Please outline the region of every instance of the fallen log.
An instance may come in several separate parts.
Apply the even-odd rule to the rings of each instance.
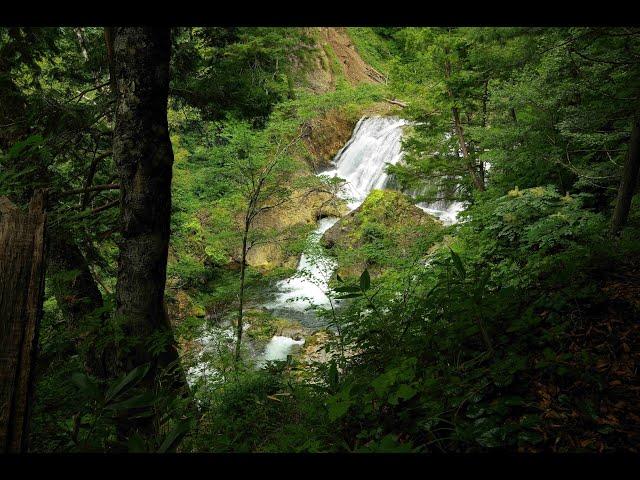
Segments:
[[[383,100],[391,104],[399,106],[403,108],[407,107],[409,105],[406,103],[402,102],[398,100],[392,99],[388,99],[384,98]]]

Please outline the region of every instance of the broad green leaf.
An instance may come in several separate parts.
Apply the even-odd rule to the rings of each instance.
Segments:
[[[105,407],[106,409],[115,410],[124,410],[136,408],[140,408],[152,406],[155,400],[155,395],[151,392],[146,392],[141,394],[137,395],[120,402]]]
[[[89,377],[85,374],[80,372],[76,372],[71,375],[71,379],[81,393],[85,395],[89,398],[96,400],[101,398],[101,393],[99,388],[97,384]]]
[[[360,287],[362,291],[367,291],[370,287],[370,275],[367,269],[365,269],[362,273],[360,277]]]
[[[130,453],[147,453],[147,447],[143,438],[138,433],[134,433],[129,439],[127,443],[127,448]]]
[[[184,436],[189,431],[190,427],[190,423],[188,420],[179,422],[176,426],[165,438],[163,442],[159,448],[157,452],[160,453],[164,453],[168,451],[173,450]]]
[[[396,393],[396,396],[401,399],[406,400],[407,400],[413,397],[417,392],[417,390],[411,386],[407,384],[401,384],[398,389]]]
[[[150,363],[146,363],[135,368],[128,373],[121,379],[111,386],[106,393],[106,402],[109,402],[122,392],[139,382],[148,372],[150,368]]]
[[[342,286],[334,289],[335,292],[344,293],[349,293],[360,292],[360,288],[356,286]]]
[[[459,274],[464,279],[466,275],[466,271],[462,262],[458,254],[454,252],[451,248],[449,248],[451,257],[453,261],[455,267]]]
[[[328,404],[328,408],[329,420],[334,421],[340,418],[346,414],[349,409],[351,405],[351,401],[349,399],[343,400],[335,400],[331,399]]]

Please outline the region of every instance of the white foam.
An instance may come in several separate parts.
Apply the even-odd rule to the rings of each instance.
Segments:
[[[264,362],[269,361],[284,361],[291,352],[295,345],[303,345],[306,341],[303,339],[299,340],[295,340],[292,338],[284,336],[274,336],[266,346],[262,359]]]
[[[345,182],[339,196],[347,201],[349,212],[359,207],[372,190],[383,188],[388,178],[386,171],[387,164],[396,164],[402,159],[401,141],[402,127],[408,124],[407,120],[391,117],[363,117],[356,126],[351,138],[337,154],[333,161],[335,168],[321,173],[322,176],[343,178]],[[303,312],[313,306],[329,307],[330,303],[325,293],[328,289],[328,283],[336,267],[335,261],[325,253],[319,244],[321,236],[337,222],[339,218],[324,218],[319,221],[317,229],[310,235],[306,250],[302,255],[295,274],[291,277],[281,281],[276,285],[277,293],[274,300],[265,305],[269,308],[284,308]]]

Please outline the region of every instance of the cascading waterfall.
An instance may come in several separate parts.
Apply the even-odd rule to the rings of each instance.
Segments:
[[[389,178],[386,172],[386,164],[396,164],[402,159],[401,140],[404,126],[409,124],[407,120],[391,117],[364,117],[357,123],[351,138],[338,153],[332,162],[335,168],[318,174],[325,176],[342,178],[345,182],[340,197],[346,200],[349,211],[353,211],[361,205],[372,190],[384,188]],[[317,229],[310,235],[305,251],[301,256],[296,273],[291,277],[277,283],[275,299],[264,307],[284,317],[295,318],[308,327],[322,327],[321,320],[307,310],[314,306],[329,307],[329,300],[325,293],[328,289],[328,283],[336,267],[335,261],[325,253],[319,242],[323,234],[340,219],[333,217],[319,219]],[[258,367],[271,360],[285,360],[294,347],[304,345],[304,339],[297,340],[278,334],[272,338],[259,358]],[[422,203],[416,204],[419,208],[437,217],[445,224],[455,223],[459,212],[464,209],[464,203],[439,201],[430,204]],[[203,376],[215,379],[220,377],[219,373],[207,366],[206,362],[202,361],[188,372],[190,383]],[[227,342],[235,335],[230,327],[222,333]],[[202,339],[205,345],[214,345],[213,340],[206,335]]]
[[[339,196],[347,201],[349,212],[360,206],[372,190],[383,188],[387,182],[386,163],[395,164],[402,159],[401,145],[402,127],[408,124],[407,120],[391,117],[364,117],[358,121],[351,138],[333,159],[334,169],[323,172],[319,175],[342,178],[345,182]],[[306,311],[312,306],[329,307],[329,300],[325,293],[328,289],[328,283],[336,267],[335,261],[325,253],[319,242],[323,234],[340,219],[336,217],[327,217],[319,220],[317,227],[308,239],[307,247],[301,257],[295,274],[290,278],[280,281],[276,286],[276,295],[273,301],[264,306],[282,317],[298,319],[304,325],[311,327],[322,326],[321,320]],[[259,358],[257,363],[259,367],[269,361],[286,359],[293,349],[304,344],[304,339],[297,340],[281,335],[277,335],[272,338]],[[203,359],[188,372],[189,381],[193,382],[200,377],[215,379],[221,378],[219,372],[211,369]],[[211,334],[205,334],[201,339],[205,346],[212,348],[215,343]],[[223,332],[223,340],[233,337],[233,331],[229,328]],[[205,347],[203,354],[209,349]]]
[[[402,157],[401,145],[402,127],[408,124],[407,120],[391,117],[364,117],[357,123],[351,138],[338,153],[333,161],[335,168],[319,175],[342,178],[345,182],[339,197],[346,199],[349,212],[360,206],[372,190],[383,188],[387,180],[386,164],[396,164]],[[316,229],[310,236],[307,249],[302,255],[295,275],[280,282],[276,285],[277,292],[275,300],[265,306],[275,312],[299,319],[302,323],[312,327],[318,326],[316,317],[305,313],[311,306],[329,307],[329,300],[325,293],[328,288],[328,283],[336,267],[332,258],[325,255],[319,242],[324,232],[337,222],[338,218],[321,218]]]
[[[424,211],[436,217],[446,225],[450,225],[457,222],[457,216],[466,206],[464,202],[455,201],[451,202],[443,200],[441,200],[431,203],[421,202],[415,205]]]
[[[404,126],[409,124],[407,120],[391,117],[364,117],[357,123],[351,138],[338,153],[332,162],[335,168],[318,174],[325,176],[342,178],[345,182],[339,196],[347,201],[348,211],[353,211],[361,205],[372,190],[384,188],[390,178],[386,172],[386,164],[396,164],[402,159],[401,140]],[[263,306],[282,317],[298,319],[305,327],[321,327],[323,321],[308,311],[314,306],[329,307],[330,303],[326,293],[330,279],[336,267],[335,261],[325,253],[320,243],[321,236],[340,219],[333,217],[319,219],[317,228],[311,234],[294,275],[277,283],[274,300]],[[259,358],[258,367],[271,360],[285,360],[294,348],[304,344],[304,340],[278,335],[272,338]],[[419,208],[437,217],[445,224],[455,223],[459,212],[464,209],[464,203],[439,201],[430,204],[422,203],[416,204]],[[203,360],[188,373],[191,382],[202,375],[214,379],[219,377],[219,373],[210,369]],[[223,332],[225,338],[233,336],[232,329]],[[216,342],[204,341],[205,345]],[[204,340],[210,340],[205,335]]]
[[[391,117],[363,117],[357,124],[350,139],[334,158],[333,163],[335,168],[319,174],[330,177],[338,177],[346,181],[339,196],[346,200],[349,211],[353,211],[361,205],[372,190],[384,188],[388,179],[386,168],[387,164],[396,164],[402,159],[401,140],[404,126],[409,124],[407,120]],[[316,230],[310,235],[307,248],[302,255],[295,274],[290,278],[280,281],[276,286],[276,298],[265,306],[276,314],[297,319],[303,324],[310,327],[321,326],[320,321],[312,314],[307,313],[312,306],[329,308],[330,302],[325,293],[328,289],[328,283],[336,267],[335,261],[326,255],[319,243],[323,234],[340,219],[334,217],[321,219]],[[435,216],[448,225],[456,222],[458,213],[464,209],[464,203],[439,201],[430,204],[422,203],[416,204],[419,208]],[[270,360],[284,360],[297,342],[286,342],[282,337],[274,338],[265,352],[264,357]]]

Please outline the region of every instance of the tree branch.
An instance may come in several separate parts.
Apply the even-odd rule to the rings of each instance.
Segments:
[[[104,205],[91,210],[90,214],[93,215],[101,212],[111,208],[120,204],[120,200],[119,198],[115,200]]]
[[[116,190],[120,188],[120,185],[112,183],[110,184],[96,185],[96,186],[81,188],[67,191],[58,193],[57,196],[61,197],[66,196],[77,194],[83,194],[87,192],[93,191]]]

